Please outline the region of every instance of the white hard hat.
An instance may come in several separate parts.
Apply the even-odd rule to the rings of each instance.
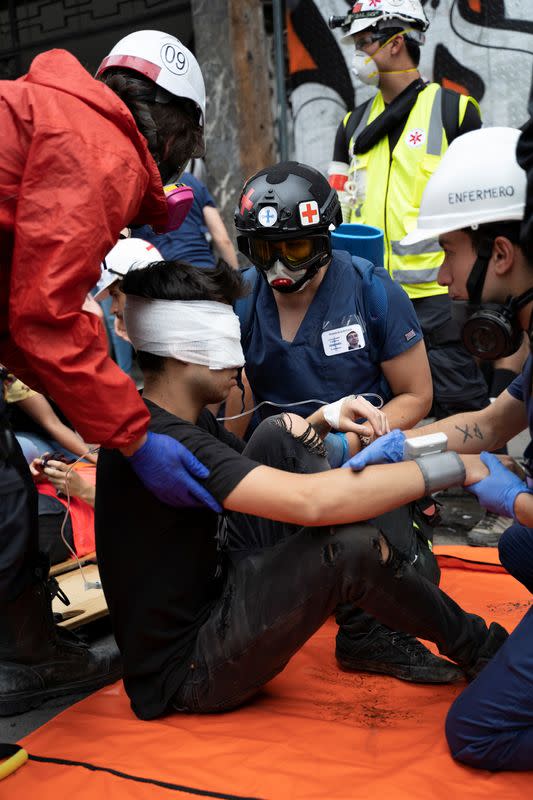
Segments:
[[[350,37],[372,27],[384,27],[383,23],[387,23],[392,27],[413,27],[423,32],[428,28],[429,23],[422,6],[419,0],[377,0],[356,0],[349,15],[352,21],[344,39],[350,41]],[[421,44],[424,37],[420,37]]]
[[[101,276],[96,287],[95,300],[101,300],[108,296],[109,287],[114,283],[122,278],[132,269],[139,269],[145,267],[154,262],[163,260],[161,253],[154,245],[140,238],[128,238],[118,242],[106,256],[101,265]]]
[[[493,222],[519,220],[524,216],[526,189],[526,174],[516,161],[516,147],[521,132],[515,128],[494,127],[469,132],[454,140],[444,155],[436,171],[428,182],[423,195],[416,229],[402,239],[401,245],[411,245],[438,237],[444,233]]]
[[[201,113],[202,121],[205,117],[205,108],[206,100],[204,80],[198,63],[194,55],[176,37],[163,32],[151,30],[142,30],[130,34],[120,40],[103,60],[97,70],[96,77],[98,77],[106,70],[113,67],[127,68],[143,75],[151,80],[158,86],[177,97],[190,99],[196,104]]]

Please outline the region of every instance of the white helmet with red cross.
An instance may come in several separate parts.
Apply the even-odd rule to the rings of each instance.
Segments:
[[[420,0],[356,0],[343,25],[343,29],[345,33],[345,39],[368,29],[381,30],[386,27],[398,27],[414,29],[413,33],[420,31],[424,32],[428,27],[429,23],[422,6]],[[422,44],[424,37],[420,35],[418,39]]]
[[[96,78],[112,67],[125,68],[141,74],[169,93],[179,98],[184,98],[194,101],[201,114],[201,123],[204,119],[206,98],[204,80],[198,63],[191,51],[172,35],[160,31],[142,30],[130,34],[120,40],[103,60],[97,70]]]

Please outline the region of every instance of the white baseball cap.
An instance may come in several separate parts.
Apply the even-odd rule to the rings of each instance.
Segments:
[[[98,301],[108,296],[110,285],[121,279],[132,269],[139,269],[147,266],[152,263],[164,260],[158,249],[151,243],[139,238],[128,238],[118,242],[106,256],[101,265],[101,276],[96,286],[96,293],[93,298]]]

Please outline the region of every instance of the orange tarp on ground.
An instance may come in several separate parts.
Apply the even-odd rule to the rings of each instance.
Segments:
[[[87,800],[160,800],[173,797],[247,797],[274,800],[470,800],[525,800],[533,795],[532,773],[492,773],[465,768],[451,760],[443,733],[445,713],[463,685],[433,687],[407,684],[393,679],[339,672],[334,661],[335,626],[331,620],[322,628],[253,704],[232,713],[200,717],[175,715],[153,722],[139,722],[132,713],[120,682],[74,706],[24,740],[23,745],[35,756],[72,760],[118,771],[122,776],[69,765],[30,762],[0,784],[0,797]],[[530,605],[530,593],[502,571],[484,571],[479,564],[496,562],[495,550],[464,548],[438,548],[459,558],[443,557],[443,587],[467,609],[513,628]],[[174,788],[134,781],[125,775],[171,784]]]

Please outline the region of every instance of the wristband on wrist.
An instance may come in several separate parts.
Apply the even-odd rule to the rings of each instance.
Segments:
[[[422,474],[425,486],[425,494],[428,495],[436,491],[454,486],[463,484],[466,476],[466,471],[463,463],[457,453],[450,451],[430,454],[414,459]]]

